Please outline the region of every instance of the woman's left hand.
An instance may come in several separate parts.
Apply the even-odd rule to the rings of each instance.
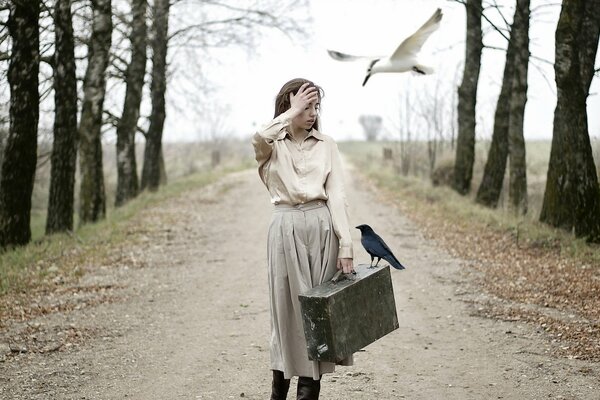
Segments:
[[[342,269],[344,274],[354,273],[353,260],[352,258],[338,258],[337,261],[337,268],[338,270]]]

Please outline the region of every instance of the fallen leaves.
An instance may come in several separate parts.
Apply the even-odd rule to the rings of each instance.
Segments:
[[[478,286],[494,300],[479,305],[478,315],[512,321],[526,321],[536,325],[547,334],[556,352],[570,358],[600,360],[600,266],[579,254],[572,254],[562,249],[558,239],[529,239],[520,236],[518,230],[504,230],[480,220],[476,216],[459,219],[449,215],[441,204],[421,201],[402,201],[406,196],[399,197],[397,192],[384,190],[384,198],[398,207],[421,227],[425,235],[441,244],[452,255],[465,260],[465,267]],[[600,251],[597,247],[589,247],[583,252],[595,252]]]

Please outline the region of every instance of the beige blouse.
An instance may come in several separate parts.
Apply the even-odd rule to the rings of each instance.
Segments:
[[[292,121],[284,113],[274,119],[253,136],[253,142],[260,177],[270,193],[272,203],[296,205],[319,199],[326,201],[331,214],[333,226],[340,243],[338,258],[353,258],[352,240],[350,234],[347,202],[343,182],[343,173],[338,148],[333,139],[312,129],[307,137],[300,143],[294,141],[288,129]]]

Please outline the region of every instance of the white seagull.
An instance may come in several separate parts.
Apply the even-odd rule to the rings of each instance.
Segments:
[[[432,33],[439,28],[441,19],[443,15],[441,9],[438,8],[427,22],[426,22],[413,34],[404,40],[390,57],[379,57],[357,56],[346,54],[332,50],[327,50],[330,56],[336,60],[341,61],[352,61],[360,59],[371,59],[363,84],[363,87],[374,73],[392,72],[399,73],[403,72],[412,71],[421,74],[430,74],[434,72],[433,68],[421,64],[417,59],[418,54],[425,42]]]

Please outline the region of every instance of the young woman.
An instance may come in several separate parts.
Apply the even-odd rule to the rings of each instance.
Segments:
[[[322,89],[306,79],[293,79],[282,87],[275,100],[275,118],[253,136],[253,140],[259,175],[269,192],[274,210],[268,234],[268,268],[271,322],[270,356],[273,373],[272,400],[286,399],[291,376],[298,376],[297,399],[318,399],[322,374],[333,372],[335,365],[331,363],[311,361],[308,358],[298,296],[307,290],[328,280],[341,268],[345,274],[353,272],[353,252],[349,226],[341,163],[337,146],[331,137],[318,132],[318,118]],[[352,357],[339,364],[352,365]]]

